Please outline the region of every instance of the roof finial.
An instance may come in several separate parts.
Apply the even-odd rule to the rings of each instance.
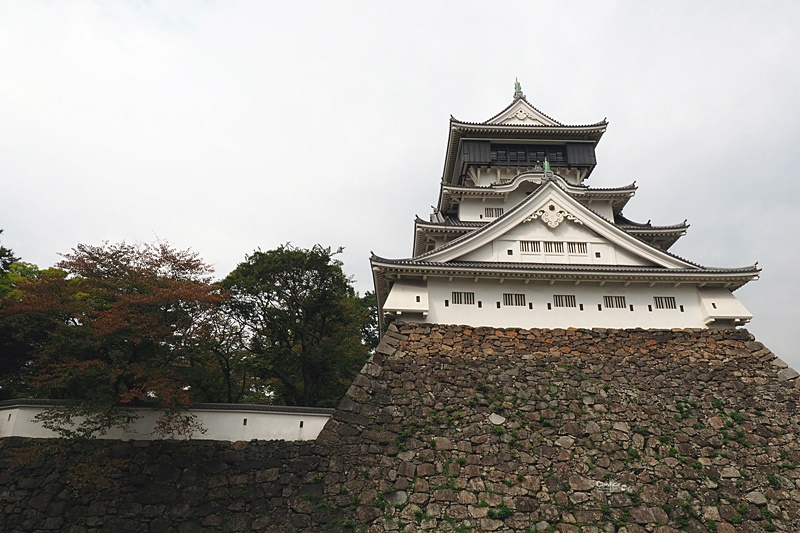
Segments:
[[[522,91],[521,85],[517,78],[515,76],[515,86],[514,84],[515,89],[514,98],[516,99],[521,98],[525,99],[525,96]]]

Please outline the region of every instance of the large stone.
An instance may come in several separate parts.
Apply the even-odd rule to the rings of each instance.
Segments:
[[[588,421],[585,426],[584,431],[587,434],[592,434],[599,433],[601,430],[600,426],[595,422],[593,421]]]
[[[745,496],[746,500],[754,504],[759,506],[767,504],[767,500],[764,494],[758,491],[752,491]]]
[[[562,436],[555,440],[555,445],[565,448],[571,448],[576,440],[572,437],[566,436]]]
[[[397,491],[388,493],[383,496],[385,500],[392,505],[404,505],[408,500],[408,496],[407,492],[403,491]]]
[[[433,440],[435,440],[435,450],[440,451],[452,450],[454,447],[452,443],[449,438],[445,437],[437,437]]]
[[[589,491],[596,487],[596,482],[579,475],[574,475],[569,477],[568,481],[570,486],[573,491]]]
[[[652,509],[647,507],[635,507],[630,509],[630,513],[632,518],[638,523],[642,524],[655,523],[655,518]]]
[[[489,420],[492,424],[496,425],[500,425],[506,422],[506,418],[502,416],[495,413],[491,413],[489,416]]]
[[[615,422],[613,425],[613,429],[626,433],[630,433],[630,426],[625,422]]]

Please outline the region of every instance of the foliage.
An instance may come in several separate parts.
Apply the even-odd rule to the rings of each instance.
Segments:
[[[223,306],[215,309],[207,322],[205,331],[190,360],[193,371],[191,395],[193,401],[225,403],[268,403],[269,392],[254,376],[253,368],[255,356],[244,347],[243,341],[244,329],[230,314],[228,310]]]
[[[359,304],[366,316],[366,318],[361,327],[361,331],[362,341],[369,351],[372,352],[376,349],[380,340],[380,332],[378,318],[378,313],[377,298],[374,291],[368,291],[358,299]]]
[[[31,392],[25,383],[24,374],[31,369],[34,347],[45,342],[52,327],[51,321],[41,316],[22,312],[12,311],[10,304],[20,297],[21,293],[18,287],[35,280],[53,277],[64,277],[64,272],[59,269],[40,270],[34,265],[22,262],[17,262],[12,264],[4,274],[0,275],[0,399],[7,399],[15,397],[30,396]]]
[[[11,250],[5,247],[0,246],[0,276],[6,273],[11,265],[12,264],[19,260],[19,258],[15,256]],[[0,229],[0,234],[2,234],[4,230]]]
[[[60,408],[45,415],[44,422],[68,437],[90,437],[110,426],[123,425],[130,417],[123,412],[116,412],[114,406],[156,405],[178,413],[190,403],[191,386],[198,373],[191,360],[206,339],[210,321],[223,298],[218,287],[210,281],[211,270],[193,252],[176,250],[167,243],[159,242],[154,244],[134,245],[127,244],[79,245],[58,264],[59,269],[31,271],[17,279],[0,308],[0,320],[15,324],[15,340],[25,345],[30,359],[25,365],[26,385],[37,397],[69,400],[68,409]]]
[[[257,251],[249,256],[222,282],[231,295],[229,307],[231,314],[243,328],[244,347],[257,357],[254,368],[259,377],[267,380],[277,403],[311,406],[335,405],[367,358],[368,350],[362,342],[361,333],[369,319],[369,311],[357,296],[342,269],[342,263],[333,257],[339,252],[317,245],[310,249],[297,248],[288,244],[267,252]]]

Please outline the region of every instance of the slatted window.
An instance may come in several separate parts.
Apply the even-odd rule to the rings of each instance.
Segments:
[[[553,307],[577,307],[576,302],[576,295],[553,295]]]
[[[562,242],[550,242],[546,241],[542,244],[544,244],[544,249],[545,253],[564,253],[564,246]]]
[[[541,242],[537,241],[520,241],[520,251],[526,253],[541,253]]]
[[[587,254],[588,250],[587,243],[579,242],[568,242],[568,252],[571,254]]]
[[[675,297],[668,297],[658,296],[654,298],[654,305],[656,309],[677,309],[676,301]]]
[[[508,306],[526,306],[526,301],[525,294],[513,293],[503,293],[503,305]]]
[[[561,146],[526,145],[504,144],[492,144],[490,152],[491,161],[497,163],[543,163],[546,156],[550,164],[558,164],[567,162],[565,147]]]
[[[503,215],[505,209],[501,208],[485,208],[485,217],[488,218],[497,218]]]
[[[454,305],[458,304],[465,305],[475,305],[475,296],[474,292],[452,292],[452,296],[451,300]]]
[[[626,298],[623,296],[603,296],[603,306],[610,309],[615,308],[623,309],[627,307]]]

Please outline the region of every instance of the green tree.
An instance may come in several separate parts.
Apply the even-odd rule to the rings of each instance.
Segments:
[[[0,246],[0,276],[6,273],[11,265],[15,262],[19,260],[19,258],[15,257],[12,251],[4,246]],[[0,234],[2,234],[4,230],[0,229]]]
[[[331,406],[337,403],[368,356],[368,350],[362,342],[361,329],[368,320],[368,312],[361,303],[335,255],[340,252],[317,245],[310,249],[297,248],[288,244],[267,252],[257,251],[248,257],[221,283],[230,293],[230,313],[242,325],[244,346],[257,357],[253,367],[258,376],[266,380],[276,403],[307,406]]]
[[[359,298],[359,303],[364,313],[366,313],[366,318],[361,327],[361,333],[363,342],[369,351],[373,352],[378,345],[380,340],[380,331],[379,327],[377,299],[374,291],[367,291],[364,295]]]
[[[111,426],[124,424],[130,415],[117,407],[144,404],[160,406],[179,415],[162,419],[166,427],[172,427],[191,400],[192,383],[198,376],[191,357],[205,338],[215,311],[224,298],[210,277],[211,270],[194,252],[175,250],[165,242],[144,245],[106,244],[101,246],[79,245],[58,264],[59,268],[19,277],[0,309],[0,320],[15,325],[15,340],[28,346],[29,362],[24,367],[27,387],[37,397],[70,399],[70,409],[52,411],[44,420],[45,424],[70,436],[90,436]],[[85,422],[75,429],[71,425],[79,415]]]
[[[16,262],[10,265],[5,273],[0,275],[0,399],[8,399],[29,396],[33,393],[26,383],[26,374],[32,367],[35,347],[46,341],[53,326],[53,321],[38,315],[15,311],[15,303],[21,294],[19,286],[54,276],[62,278],[65,274],[60,269],[40,270],[35,264]]]

